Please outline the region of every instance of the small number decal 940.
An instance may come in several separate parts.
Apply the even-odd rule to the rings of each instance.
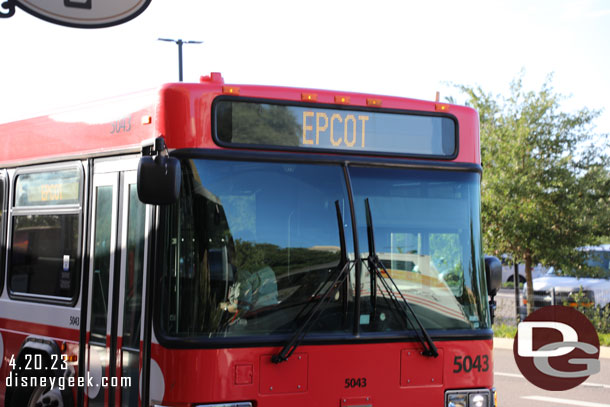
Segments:
[[[481,372],[487,372],[489,369],[489,359],[488,355],[479,355],[473,356],[468,355],[464,356],[455,356],[453,364],[454,368],[453,373],[462,373],[460,372],[468,373],[474,370]]]
[[[346,378],[345,380],[345,384],[344,388],[354,388],[358,387],[359,388],[363,388],[367,386],[367,379],[364,377],[360,378]]]

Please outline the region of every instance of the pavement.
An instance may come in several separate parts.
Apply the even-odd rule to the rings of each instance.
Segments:
[[[524,407],[610,407],[609,401],[610,389],[610,358],[600,358],[600,371],[590,376],[582,383],[574,388],[563,391],[551,391],[540,388],[529,382],[521,373],[515,361],[512,349],[503,349],[511,346],[512,339],[501,339],[495,342],[498,346],[493,350],[494,376],[494,386],[497,390],[499,406]],[[606,350],[603,355],[607,355]]]
[[[508,349],[512,350],[514,341],[512,338],[500,338],[494,337],[493,342],[494,349]],[[600,346],[600,358],[610,359],[610,347],[604,346]]]

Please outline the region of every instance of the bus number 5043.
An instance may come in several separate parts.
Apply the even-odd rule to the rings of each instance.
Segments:
[[[359,387],[357,388],[362,388],[367,386],[367,379],[364,377],[360,378],[346,378],[345,380],[345,384],[344,388],[354,388]]]
[[[473,356],[467,355],[465,356],[455,356],[453,364],[455,368],[454,367],[453,373],[462,373],[460,372],[468,373],[474,370],[481,372],[487,372],[489,369],[489,359],[488,355],[479,355]]]

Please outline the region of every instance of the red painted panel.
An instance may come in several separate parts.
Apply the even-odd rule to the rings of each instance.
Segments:
[[[418,343],[396,343],[308,346],[299,347],[298,352],[290,358],[287,365],[270,363],[269,357],[280,348],[249,348],[206,350],[170,350],[156,344],[152,348],[153,359],[160,365],[165,385],[164,403],[219,403],[229,401],[254,401],[256,405],[268,407],[284,406],[307,407],[314,405],[340,405],[342,399],[369,398],[374,401],[374,405],[392,405],[401,400],[408,400],[411,406],[443,405],[445,389],[474,388],[489,388],[493,387],[492,340],[436,342],[442,356],[438,359],[414,356],[410,358],[405,352],[420,350]],[[490,363],[487,370],[454,373],[454,357],[486,355]],[[252,384],[240,385],[235,384],[235,366],[252,365]],[[443,384],[417,385],[402,385],[403,364],[407,365],[406,373],[416,380],[424,381],[441,376]],[[293,388],[306,381],[306,387],[301,393]],[[292,359],[299,356],[303,358],[299,360]],[[270,391],[270,387],[281,391]],[[294,390],[290,393],[283,389]],[[302,376],[306,370],[306,378]]]
[[[249,385],[253,383],[253,364],[239,364],[235,366],[235,378],[234,385]]]
[[[286,361],[276,364],[271,361],[272,354],[260,356],[260,387],[259,392],[262,394],[302,393],[307,391],[308,365],[308,355],[301,353],[295,353]]]
[[[142,117],[154,115],[153,105],[156,99],[156,92],[150,91],[84,105],[71,111],[64,111],[49,115],[0,125],[0,144],[4,147],[0,148],[0,167],[22,164],[24,161],[62,159],[87,154],[98,154],[114,150],[139,149],[141,142],[155,136],[154,125],[142,124]]]
[[[214,98],[222,94],[222,83],[187,84],[183,83],[167,84],[161,89],[158,108],[158,131],[167,137],[167,145],[171,148],[219,148],[212,140],[211,108]],[[478,137],[479,121],[477,112],[469,107],[450,105],[448,113],[455,116],[459,123],[459,152],[455,162],[480,163],[480,155]],[[305,89],[248,85],[234,85],[240,88],[239,96],[301,102],[301,93],[313,91]],[[435,112],[435,102],[387,96],[375,97],[382,99],[382,108],[430,112]],[[335,91],[313,90],[317,96],[317,103],[335,104],[335,96],[340,93],[350,98],[350,106],[368,107],[367,100],[371,95]]]
[[[430,387],[433,386],[440,386],[443,384],[444,362],[444,353],[442,349],[439,349],[439,355],[435,358],[421,355],[421,349],[413,348],[410,348],[401,350],[401,371],[400,384],[407,387],[422,386]]]

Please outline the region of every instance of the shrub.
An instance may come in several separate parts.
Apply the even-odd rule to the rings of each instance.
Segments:
[[[572,294],[571,297],[574,301],[576,305],[575,309],[584,314],[591,322],[594,326],[598,334],[610,334],[610,303],[603,307],[599,306],[590,306],[588,303],[589,299],[584,294],[581,287],[578,293]],[[564,301],[564,305],[568,305],[568,303]]]

